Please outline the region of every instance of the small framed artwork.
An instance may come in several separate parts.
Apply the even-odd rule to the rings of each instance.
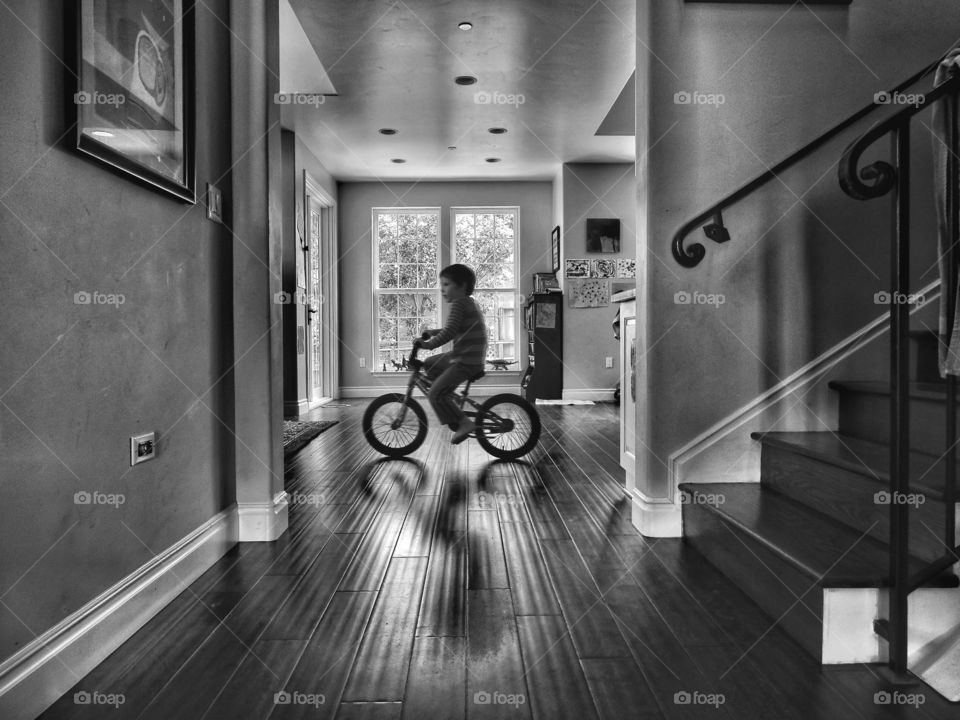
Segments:
[[[620,219],[613,219],[586,219],[586,229],[587,235],[586,252],[611,253],[616,253],[620,251]]]
[[[555,273],[559,272],[560,268],[560,238],[561,234],[559,225],[552,230],[551,243],[552,271]]]
[[[76,108],[76,141],[78,150],[175,197],[196,203],[193,152],[193,99],[194,48],[192,0],[131,0],[127,2],[104,2],[97,0],[78,0],[77,91],[73,97]]]
[[[585,278],[590,276],[590,261],[587,259],[565,259],[565,277],[570,278]]]
[[[621,258],[616,260],[617,268],[616,277],[621,278],[636,278],[636,260],[631,258]]]
[[[615,260],[611,259],[594,259],[590,261],[591,263],[591,271],[590,276],[596,278],[611,278],[616,276],[616,272],[617,264]]]
[[[554,273],[534,273],[534,293],[544,293],[549,292],[552,290],[559,291],[559,282]]]

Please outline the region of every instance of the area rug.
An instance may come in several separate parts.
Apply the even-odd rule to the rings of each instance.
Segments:
[[[283,438],[284,456],[288,457],[300,449],[321,433],[339,422],[337,421],[323,420],[325,421],[283,421]]]
[[[535,404],[548,405],[595,405],[594,401],[584,400],[571,400],[549,399],[537,399]]]

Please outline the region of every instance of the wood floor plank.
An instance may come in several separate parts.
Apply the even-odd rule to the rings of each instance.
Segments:
[[[437,536],[430,558],[419,612],[416,632],[417,636],[464,636],[466,624],[467,550],[466,533],[461,533],[445,537]]]
[[[617,658],[593,658],[580,660],[589,689],[601,720],[622,720],[627,709],[629,716],[653,720],[665,720],[668,716],[663,713],[653,698],[652,692],[635,663]]]
[[[417,617],[427,564],[426,558],[411,557],[392,559],[382,587],[342,699],[345,702],[402,701],[415,634]]]
[[[324,698],[320,705],[296,704],[278,705],[270,716],[271,720],[316,718],[320,720],[327,720],[335,716],[348,677],[363,637],[363,632],[374,606],[376,592],[336,592],[325,610],[319,624],[282,688],[289,693],[297,692],[307,697]]]
[[[516,625],[511,594],[509,590],[498,589],[470,590],[468,598],[467,701],[467,718],[475,719],[502,718],[504,707],[487,701],[492,699],[494,693],[516,697],[529,697]],[[510,717],[531,718],[529,703],[510,706]]]
[[[461,720],[465,718],[466,670],[466,637],[417,637],[413,649],[407,685],[404,696],[402,717],[406,720],[420,720],[426,718],[434,718],[446,720]]]
[[[491,511],[468,511],[468,589],[478,589],[508,588],[509,584],[500,528],[495,512]]]
[[[346,702],[341,704],[336,716],[337,720],[397,720],[401,719],[402,705],[398,702]]]
[[[429,553],[434,524],[436,517],[439,500],[439,496],[415,496],[402,526],[394,552],[394,557],[427,556]]]
[[[352,560],[362,536],[358,535],[336,535],[327,544],[264,630],[262,638],[271,640],[294,639],[309,639],[320,621],[321,614],[337,589],[339,580]]]
[[[501,523],[501,530],[511,589],[517,615],[531,615],[560,614],[560,608],[532,528],[529,523]]]
[[[551,720],[558,717],[569,717],[584,720],[598,717],[582,669],[562,618],[555,616],[523,616],[517,618],[518,633],[523,653],[523,662],[529,690],[529,701],[534,719]]]
[[[405,517],[405,513],[395,512],[378,515],[364,536],[338,588],[344,591],[372,591],[378,589],[389,564]]]

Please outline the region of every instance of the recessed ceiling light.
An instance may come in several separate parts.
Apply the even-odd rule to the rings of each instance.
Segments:
[[[112,132],[96,130],[97,131],[92,131],[92,135],[99,137],[114,137],[114,134]]]
[[[472,85],[478,82],[475,76],[464,75],[455,77],[456,84],[461,85]]]
[[[457,148],[457,146],[452,146],[452,145],[447,147],[448,150],[456,150]]]
[[[406,160],[402,158],[395,158],[391,159],[391,163],[401,164],[406,162]]]
[[[501,162],[501,158],[491,157],[489,157],[484,160],[489,163],[494,163]]]
[[[495,134],[503,134],[507,133],[507,129],[502,127],[492,127],[488,129],[488,133]]]
[[[393,135],[397,134],[397,130],[393,128],[381,128],[378,132],[383,135]]]
[[[467,31],[471,30],[473,28],[473,24],[469,21],[465,21],[458,24],[458,27],[460,30]]]

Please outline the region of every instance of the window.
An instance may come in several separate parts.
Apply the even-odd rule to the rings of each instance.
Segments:
[[[375,208],[373,212],[374,260],[375,344],[374,349],[375,371],[399,370],[412,348],[412,341],[418,336],[423,325],[438,327],[439,288],[438,284],[439,260],[439,209],[397,209]]]
[[[516,359],[518,277],[517,268],[518,233],[517,228],[519,208],[454,208],[452,212],[453,242],[452,254],[456,262],[468,265],[476,272],[477,280],[474,296],[483,313],[488,332],[488,358]]]

